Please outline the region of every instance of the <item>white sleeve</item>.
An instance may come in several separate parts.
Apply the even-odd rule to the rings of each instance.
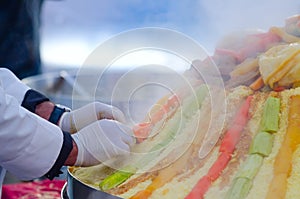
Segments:
[[[5,68],[0,68],[0,84],[3,89],[5,92],[6,93],[16,98],[19,103],[20,105],[25,95],[25,94],[30,88],[19,80],[11,71]]]
[[[21,179],[27,180],[43,176],[45,174],[51,169],[59,155],[63,142],[63,135],[60,129],[56,126],[28,111],[21,106],[16,98],[7,94],[0,86],[0,144],[1,148],[0,153],[0,165],[17,176]]]

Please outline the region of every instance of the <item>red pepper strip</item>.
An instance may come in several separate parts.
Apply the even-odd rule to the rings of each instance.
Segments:
[[[220,152],[222,153],[223,152],[230,154],[232,154],[234,151],[235,147],[238,142],[240,138],[240,133],[243,129],[243,127],[239,125],[234,124],[227,132],[224,137],[220,146],[219,151]]]
[[[143,123],[141,123],[134,127],[133,126],[133,131],[137,141],[137,143],[140,143],[145,140],[148,136],[152,128],[152,127],[151,123],[147,122]]]
[[[162,107],[153,114],[155,115],[150,116],[150,121],[152,122],[147,122],[141,123],[133,127],[133,131],[138,143],[140,143],[146,139],[149,135],[154,125],[160,121],[165,117],[167,117],[167,114],[173,110],[177,109],[179,106],[179,101],[178,97],[174,94],[175,95],[172,95]]]
[[[150,115],[150,118],[151,122],[153,125],[162,120],[167,113],[167,110],[163,107],[162,107],[152,115]]]
[[[154,125],[161,121],[165,118],[169,117],[173,114],[174,114],[176,109],[180,106],[180,101],[182,101],[187,95],[188,97],[188,92],[185,91],[187,90],[182,89],[178,91],[178,94],[174,94],[168,98],[167,102],[152,115],[150,117],[150,122],[147,122],[139,124],[134,127],[133,128],[134,136],[135,134],[138,143],[139,143],[145,140],[149,135]],[[201,81],[197,81],[197,82],[192,83],[192,86],[198,86],[203,83]]]
[[[201,178],[191,191],[184,199],[197,199],[201,198],[202,199],[209,188],[212,184],[212,182],[216,180],[221,174],[228,164],[229,160],[230,161],[235,147],[238,142],[244,127],[248,120],[248,114],[252,98],[254,97],[249,96],[236,114],[233,123],[232,127],[227,131],[219,149],[220,153],[218,158],[209,170],[207,175]]]
[[[212,183],[211,178],[208,176],[203,176],[197,183],[193,189],[188,195],[187,197],[186,195],[186,199],[201,199],[203,198],[205,193],[207,192],[210,187],[210,186]]]
[[[228,154],[232,154],[234,150],[236,145],[238,142],[240,138],[240,134],[246,124],[248,120],[248,113],[251,101],[253,98],[253,96],[249,96],[239,110],[235,116],[235,117],[233,120],[233,124],[225,134],[225,135],[222,141],[219,151],[222,152],[227,152]]]
[[[220,153],[217,160],[212,166],[209,170],[207,176],[209,176],[211,180],[211,182],[215,181],[221,174],[222,172],[226,167],[228,163],[231,159],[231,155],[225,152],[221,153]]]
[[[151,115],[150,118],[152,124],[155,124],[163,119],[163,117],[167,116],[170,111],[175,110],[178,106],[179,108],[179,100],[177,96],[176,95],[172,95],[167,101],[158,111],[153,114],[155,115]]]
[[[275,92],[280,92],[286,89],[286,88],[282,86],[278,86],[273,89]]]
[[[253,98],[253,96],[248,96],[246,100],[242,105],[239,110],[236,114],[234,118],[233,124],[244,126],[245,126],[248,120],[249,120],[248,115],[249,110],[251,102]]]

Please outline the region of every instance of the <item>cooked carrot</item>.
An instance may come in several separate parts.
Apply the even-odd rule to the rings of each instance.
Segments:
[[[261,76],[253,82],[249,87],[253,90],[256,91],[263,87],[264,86],[264,82]]]
[[[149,197],[152,193],[152,191],[150,190],[146,190],[148,189],[140,191],[138,193],[131,197],[129,198],[132,199],[145,199],[149,198]]]
[[[153,192],[164,185],[168,182],[172,180],[177,174],[181,173],[182,170],[184,170],[189,159],[190,159],[193,152],[192,148],[191,150],[189,150],[185,153],[179,158],[167,167],[163,168],[162,169],[158,171],[158,175],[153,179],[151,184],[147,186],[147,188],[143,191],[139,192],[134,196],[131,198],[149,198],[152,193]]]
[[[208,174],[201,178],[191,191],[184,199],[196,199],[203,198],[205,194],[211,185],[221,174],[228,164],[231,159],[235,147],[239,140],[244,127],[247,123],[248,119],[248,114],[252,98],[254,98],[250,95],[245,102],[244,102],[239,110],[236,114],[231,128],[226,132],[225,137],[222,141],[220,149],[219,148],[220,153],[216,161],[209,170]]]

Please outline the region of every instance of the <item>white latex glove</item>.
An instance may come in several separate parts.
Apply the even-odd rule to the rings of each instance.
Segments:
[[[88,104],[78,109],[74,110],[70,112],[66,112],[62,115],[58,125],[62,130],[67,132],[74,133],[78,131],[88,125],[98,120],[105,119],[110,119],[117,120],[117,121],[125,123],[125,117],[121,110],[117,108],[103,103],[98,102],[95,102]]]
[[[72,135],[73,138],[77,145],[78,149],[78,154],[75,166],[92,166],[108,160],[114,157],[121,155],[129,155],[130,151],[130,145],[134,144],[135,140],[132,135],[133,135],[132,130],[127,126],[117,121],[113,120],[108,120],[104,119],[95,122],[85,127],[76,133]]]

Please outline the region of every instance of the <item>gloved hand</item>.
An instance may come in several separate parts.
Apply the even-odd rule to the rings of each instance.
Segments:
[[[78,154],[75,166],[92,166],[100,163],[110,159],[119,155],[128,155],[130,151],[130,145],[134,144],[135,140],[132,135],[132,130],[127,126],[115,120],[110,120],[104,119],[95,122],[85,127],[76,133],[72,135],[73,139],[77,145],[78,150]]]
[[[98,102],[95,102],[88,104],[78,109],[74,110],[70,112],[66,112],[62,115],[58,125],[62,130],[67,132],[74,133],[78,131],[88,125],[98,120],[105,119],[111,119],[116,120],[120,122],[125,122],[125,117],[123,113],[118,108],[102,103]]]

